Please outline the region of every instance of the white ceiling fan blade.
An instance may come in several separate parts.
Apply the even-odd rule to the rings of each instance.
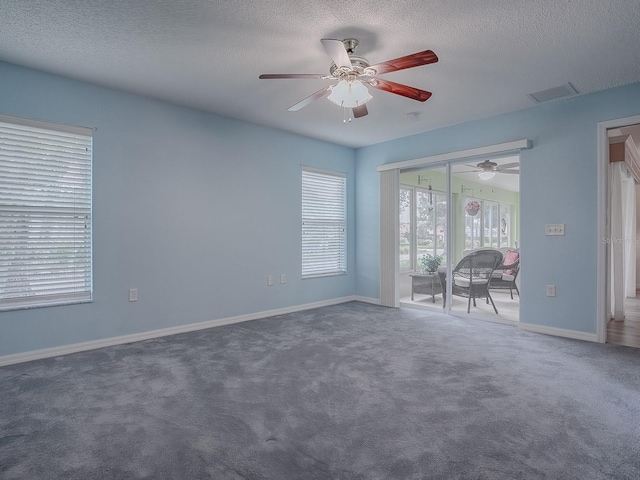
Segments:
[[[347,51],[342,40],[332,39],[320,39],[327,53],[331,58],[337,67],[347,67],[351,69],[352,65]]]
[[[517,167],[519,166],[519,162],[511,162],[513,163],[509,163],[501,165],[498,166],[498,170],[500,170],[512,168]]]
[[[301,101],[292,106],[288,108],[288,111],[297,111],[301,109],[309,104],[315,100],[323,97],[327,95],[332,89],[333,85],[330,85],[318,91],[307,97]]]
[[[508,174],[518,174],[521,172],[518,170],[499,170],[495,173]]]
[[[263,74],[259,76],[259,79],[323,79],[328,76],[325,74]]]

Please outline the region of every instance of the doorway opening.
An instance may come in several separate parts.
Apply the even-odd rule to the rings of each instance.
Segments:
[[[482,162],[465,160],[452,160],[440,165],[399,170],[398,271],[398,288],[401,306],[423,308],[460,315],[468,315],[510,323],[519,321],[520,287],[519,272],[520,268],[519,233],[520,218],[519,171],[519,153],[500,157],[489,157]],[[472,288],[465,285],[464,267],[479,250],[499,251],[499,261],[493,270],[483,273],[489,277],[482,279],[478,273],[471,275],[476,283]],[[447,284],[448,275],[453,280]]]
[[[609,343],[640,348],[640,240],[640,144],[640,124],[607,128],[607,160],[606,171],[608,179],[607,212],[607,236],[603,237],[606,248],[606,341]]]

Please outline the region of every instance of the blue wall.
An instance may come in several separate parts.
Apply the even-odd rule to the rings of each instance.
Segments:
[[[388,163],[526,138],[532,140],[534,148],[521,152],[521,243],[522,261],[521,278],[522,292],[520,318],[521,322],[591,333],[596,333],[597,229],[597,123],[640,114],[640,83],[534,107],[528,109],[425,133],[356,150],[356,174],[358,295],[379,298],[379,180],[376,166]],[[548,237],[544,235],[544,225],[550,223],[566,223],[565,237]],[[546,297],[546,284],[556,284],[557,297]]]
[[[0,312],[0,355],[106,338],[355,295],[379,299],[379,164],[527,138],[533,141],[533,149],[522,152],[521,174],[522,322],[592,333],[596,333],[597,171],[596,128],[598,122],[640,114],[640,84],[600,92],[354,150],[319,141],[7,64],[0,63],[0,113],[97,128],[94,139],[94,300],[92,304]],[[348,276],[300,280],[300,164],[348,173]],[[566,223],[566,237],[544,237],[545,223]],[[266,286],[266,275],[288,275],[287,285]],[[127,302],[128,288],[139,288],[139,302]],[[556,284],[557,298],[545,297],[545,285]]]
[[[355,171],[354,150],[210,114],[6,64],[0,63],[0,113],[97,128],[94,137],[94,302],[90,304],[0,312],[0,355],[94,340],[355,295]],[[301,281],[300,212],[301,164],[348,173],[348,275]],[[128,289],[137,287],[140,295],[138,303],[128,303]],[[267,275],[275,275],[276,285],[267,287]],[[279,285],[279,274],[287,274],[287,284]]]

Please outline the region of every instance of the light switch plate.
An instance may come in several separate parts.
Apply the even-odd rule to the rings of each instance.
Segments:
[[[545,227],[545,235],[550,236],[561,236],[565,235],[565,224],[546,224]]]

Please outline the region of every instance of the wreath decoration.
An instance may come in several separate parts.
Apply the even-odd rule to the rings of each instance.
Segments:
[[[465,211],[468,215],[473,216],[477,215],[480,209],[480,203],[474,200],[469,202],[468,202],[465,207]]]

